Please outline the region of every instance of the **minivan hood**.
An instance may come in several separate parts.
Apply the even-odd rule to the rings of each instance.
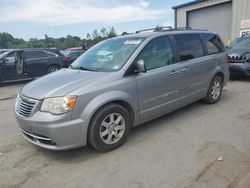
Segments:
[[[29,83],[22,88],[21,93],[22,95],[35,99],[43,99],[49,97],[51,97],[64,96],[73,91],[83,86],[87,86],[88,84],[92,84],[97,81],[100,81],[100,78],[104,79],[104,77],[109,75],[111,73],[105,72],[95,72],[78,70],[68,69],[64,69],[53,73],[49,74]]]

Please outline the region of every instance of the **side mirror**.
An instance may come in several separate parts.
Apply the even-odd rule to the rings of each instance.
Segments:
[[[136,63],[136,69],[138,73],[145,73],[146,71],[144,60],[140,59],[142,60],[138,60]]]

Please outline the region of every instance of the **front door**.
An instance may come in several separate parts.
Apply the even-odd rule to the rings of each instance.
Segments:
[[[18,78],[17,73],[16,64],[17,60],[16,55],[16,51],[13,51],[6,56],[1,64],[1,69],[3,77],[3,80],[7,81],[9,80],[13,80]]]
[[[136,79],[137,81],[137,91],[140,117],[141,121],[146,121],[148,120],[166,113],[174,109],[178,106],[178,98],[180,97],[179,92],[180,82],[179,78],[178,69],[179,64],[174,64],[174,57],[171,43],[169,37],[163,36],[165,37],[159,37],[152,40],[147,44],[138,57],[137,60],[143,60],[147,71],[143,73],[138,74]]]

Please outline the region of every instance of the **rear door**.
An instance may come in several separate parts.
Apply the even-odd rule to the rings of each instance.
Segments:
[[[205,54],[201,39],[199,34],[178,34],[180,35],[175,35],[176,47],[179,59],[179,61],[182,65],[179,70],[180,71],[181,83],[180,91],[182,96],[181,105],[184,105],[192,102],[202,97],[206,92],[204,86],[204,82],[207,80],[204,80],[203,63]]]
[[[171,41],[169,37],[166,36],[153,39],[147,44],[138,57],[137,60],[144,60],[145,65],[147,72],[138,74],[136,79],[137,81],[137,91],[139,106],[140,115],[141,121],[146,121],[166,113],[178,107],[178,98],[180,97],[179,92],[180,82],[179,75],[177,71],[179,65],[175,63],[173,50]]]
[[[24,52],[25,62],[25,67],[26,73],[30,76],[35,77],[44,75],[46,71],[47,64],[49,63],[47,55],[43,50],[36,50],[32,51],[26,51]]]

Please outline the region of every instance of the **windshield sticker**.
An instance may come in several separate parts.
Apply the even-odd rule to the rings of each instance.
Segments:
[[[119,67],[120,66],[116,65],[111,68],[113,69],[119,69]]]
[[[123,43],[126,45],[137,45],[141,43],[141,41],[139,40],[128,40]]]

